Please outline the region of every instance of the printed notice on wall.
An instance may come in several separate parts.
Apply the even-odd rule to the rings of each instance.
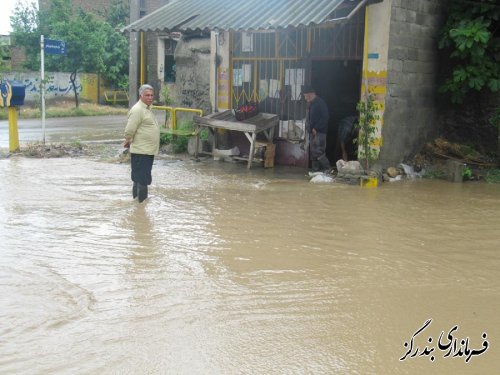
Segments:
[[[304,69],[286,69],[285,72],[285,85],[304,85]]]
[[[242,34],[242,39],[241,44],[242,52],[253,52],[253,35],[252,33],[244,32]]]
[[[259,83],[259,99],[262,100],[266,98],[267,98],[269,90],[268,80],[260,80]]]

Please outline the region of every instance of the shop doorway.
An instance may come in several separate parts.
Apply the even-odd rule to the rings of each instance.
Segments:
[[[330,115],[326,154],[333,167],[342,156],[338,134],[338,126],[340,121],[347,116],[357,116],[356,105],[360,99],[361,77],[362,62],[358,60],[319,60],[312,62],[311,79],[311,84],[315,89],[317,94],[325,100],[328,106]],[[349,139],[348,146],[349,159],[353,160],[357,159],[357,149]]]

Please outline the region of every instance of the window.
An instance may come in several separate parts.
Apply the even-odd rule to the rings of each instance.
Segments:
[[[140,9],[139,18],[140,18],[144,17],[147,13],[146,0],[140,0]]]
[[[175,50],[177,42],[172,39],[164,39],[164,49],[165,53],[164,60],[164,82],[172,83],[176,81],[176,67],[174,55]]]

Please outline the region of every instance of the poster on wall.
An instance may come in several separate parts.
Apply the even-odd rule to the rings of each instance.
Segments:
[[[223,109],[229,109],[229,78],[228,69],[223,67],[219,68],[218,91],[218,98],[217,105],[218,103],[218,108]]]
[[[241,44],[241,48],[242,52],[253,52],[253,35],[252,33],[244,32],[242,34]]]
[[[269,90],[269,85],[267,80],[260,80],[259,83],[259,93],[258,93],[260,101],[261,100],[265,100],[263,99],[267,98]]]
[[[233,86],[242,86],[243,80],[242,70],[241,68],[239,69],[233,69]]]

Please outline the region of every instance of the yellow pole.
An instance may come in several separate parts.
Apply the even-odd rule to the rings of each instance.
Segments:
[[[307,39],[306,50],[309,54],[311,51],[312,41],[312,37],[311,33],[312,29],[311,28],[307,28]]]
[[[177,110],[178,109],[174,108],[172,110],[172,129],[175,130],[177,129]]]
[[[142,86],[145,82],[145,57],[145,53],[144,48],[145,50],[144,41],[144,33],[142,30],[140,33],[140,85]]]
[[[8,110],[9,132],[9,148],[10,152],[14,152],[19,151],[19,140],[18,131],[17,112],[17,108],[15,107],[9,107]]]

